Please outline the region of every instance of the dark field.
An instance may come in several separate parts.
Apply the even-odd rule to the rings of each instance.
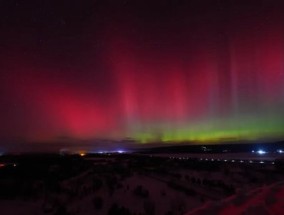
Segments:
[[[0,210],[5,214],[92,214],[158,214],[184,214],[195,211],[202,206],[219,203],[218,207],[213,207],[213,213],[218,214],[222,209],[222,200],[233,197],[240,199],[239,195],[280,182],[284,179],[284,166],[282,160],[269,161],[261,163],[256,160],[252,162],[238,160],[206,159],[184,157],[141,154],[123,154],[112,153],[108,154],[67,155],[47,154],[13,155],[1,156],[0,181]],[[246,200],[242,197],[236,204],[242,205]],[[229,205],[224,203],[224,207]]]

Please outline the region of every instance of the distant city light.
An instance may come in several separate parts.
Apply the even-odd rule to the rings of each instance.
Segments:
[[[263,155],[261,154],[266,154],[266,151],[260,149],[260,150],[257,151],[258,154]]]
[[[283,154],[283,150],[282,149],[278,149],[277,152],[281,154],[282,152]]]
[[[83,157],[84,155],[85,157],[86,153],[82,153],[84,152],[78,154]]]
[[[117,153],[121,154],[125,152],[123,150],[119,150],[118,149]]]
[[[256,151],[252,150],[252,154],[253,153]]]

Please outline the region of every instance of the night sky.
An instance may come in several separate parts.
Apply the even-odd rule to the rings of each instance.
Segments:
[[[150,0],[0,0],[0,7],[0,146],[22,142],[16,146],[21,147],[33,142],[44,145],[53,142],[64,141],[108,139],[117,140],[129,138],[136,140],[138,145],[154,141],[171,142],[189,141],[200,142],[213,142],[225,139],[246,140],[281,139],[284,135],[284,6],[281,1],[265,0],[246,1],[218,0]]]

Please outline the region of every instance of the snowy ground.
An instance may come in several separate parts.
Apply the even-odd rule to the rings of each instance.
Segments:
[[[255,159],[250,162],[251,157],[247,155],[239,155],[234,158],[225,157],[221,155],[207,154],[203,155],[197,154],[190,155],[186,154],[167,154],[158,156],[148,155],[129,155],[90,157],[82,158],[87,165],[75,175],[59,180],[55,176],[63,171],[59,164],[51,166],[48,170],[52,173],[50,177],[52,184],[39,186],[36,196],[32,195],[28,198],[18,197],[0,199],[0,214],[23,215],[33,214],[37,215],[46,214],[74,215],[79,214],[89,215],[94,214],[100,215],[117,214],[109,212],[115,206],[126,209],[125,215],[151,215],[214,214],[242,214],[245,210],[245,214],[255,214],[256,210],[260,214],[264,211],[272,211],[276,214],[283,214],[284,182],[284,176],[283,171],[278,169],[277,161],[266,159],[261,160]],[[0,185],[7,181],[0,177]],[[35,183],[41,184],[40,180],[36,178]],[[74,163],[73,169],[78,169]],[[13,171],[18,169],[19,164]],[[24,179],[20,182],[25,183]]]
[[[284,208],[284,182],[278,182],[268,186],[263,186],[259,188],[254,189],[249,192],[241,192],[237,194],[223,200],[216,202],[209,202],[201,207],[193,210],[185,214],[188,215],[198,215],[217,214],[224,215],[231,214],[229,215],[248,214],[265,214],[282,215]]]

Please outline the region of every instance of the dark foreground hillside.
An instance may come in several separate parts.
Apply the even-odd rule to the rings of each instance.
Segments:
[[[246,193],[256,192],[260,194],[269,189],[275,190],[275,183],[279,187],[284,179],[283,163],[279,161],[267,162],[235,160],[209,159],[200,159],[196,158],[167,156],[161,157],[144,154],[107,154],[78,156],[80,155],[64,155],[43,154],[39,155],[2,156],[0,168],[0,206],[1,214],[18,215],[38,214],[63,215],[89,214],[114,215],[143,215],[161,215],[196,214],[213,214],[219,214],[222,207],[236,207],[253,198],[254,195],[242,196]],[[277,208],[276,200],[280,196],[275,196],[271,200],[267,199],[263,202]]]

